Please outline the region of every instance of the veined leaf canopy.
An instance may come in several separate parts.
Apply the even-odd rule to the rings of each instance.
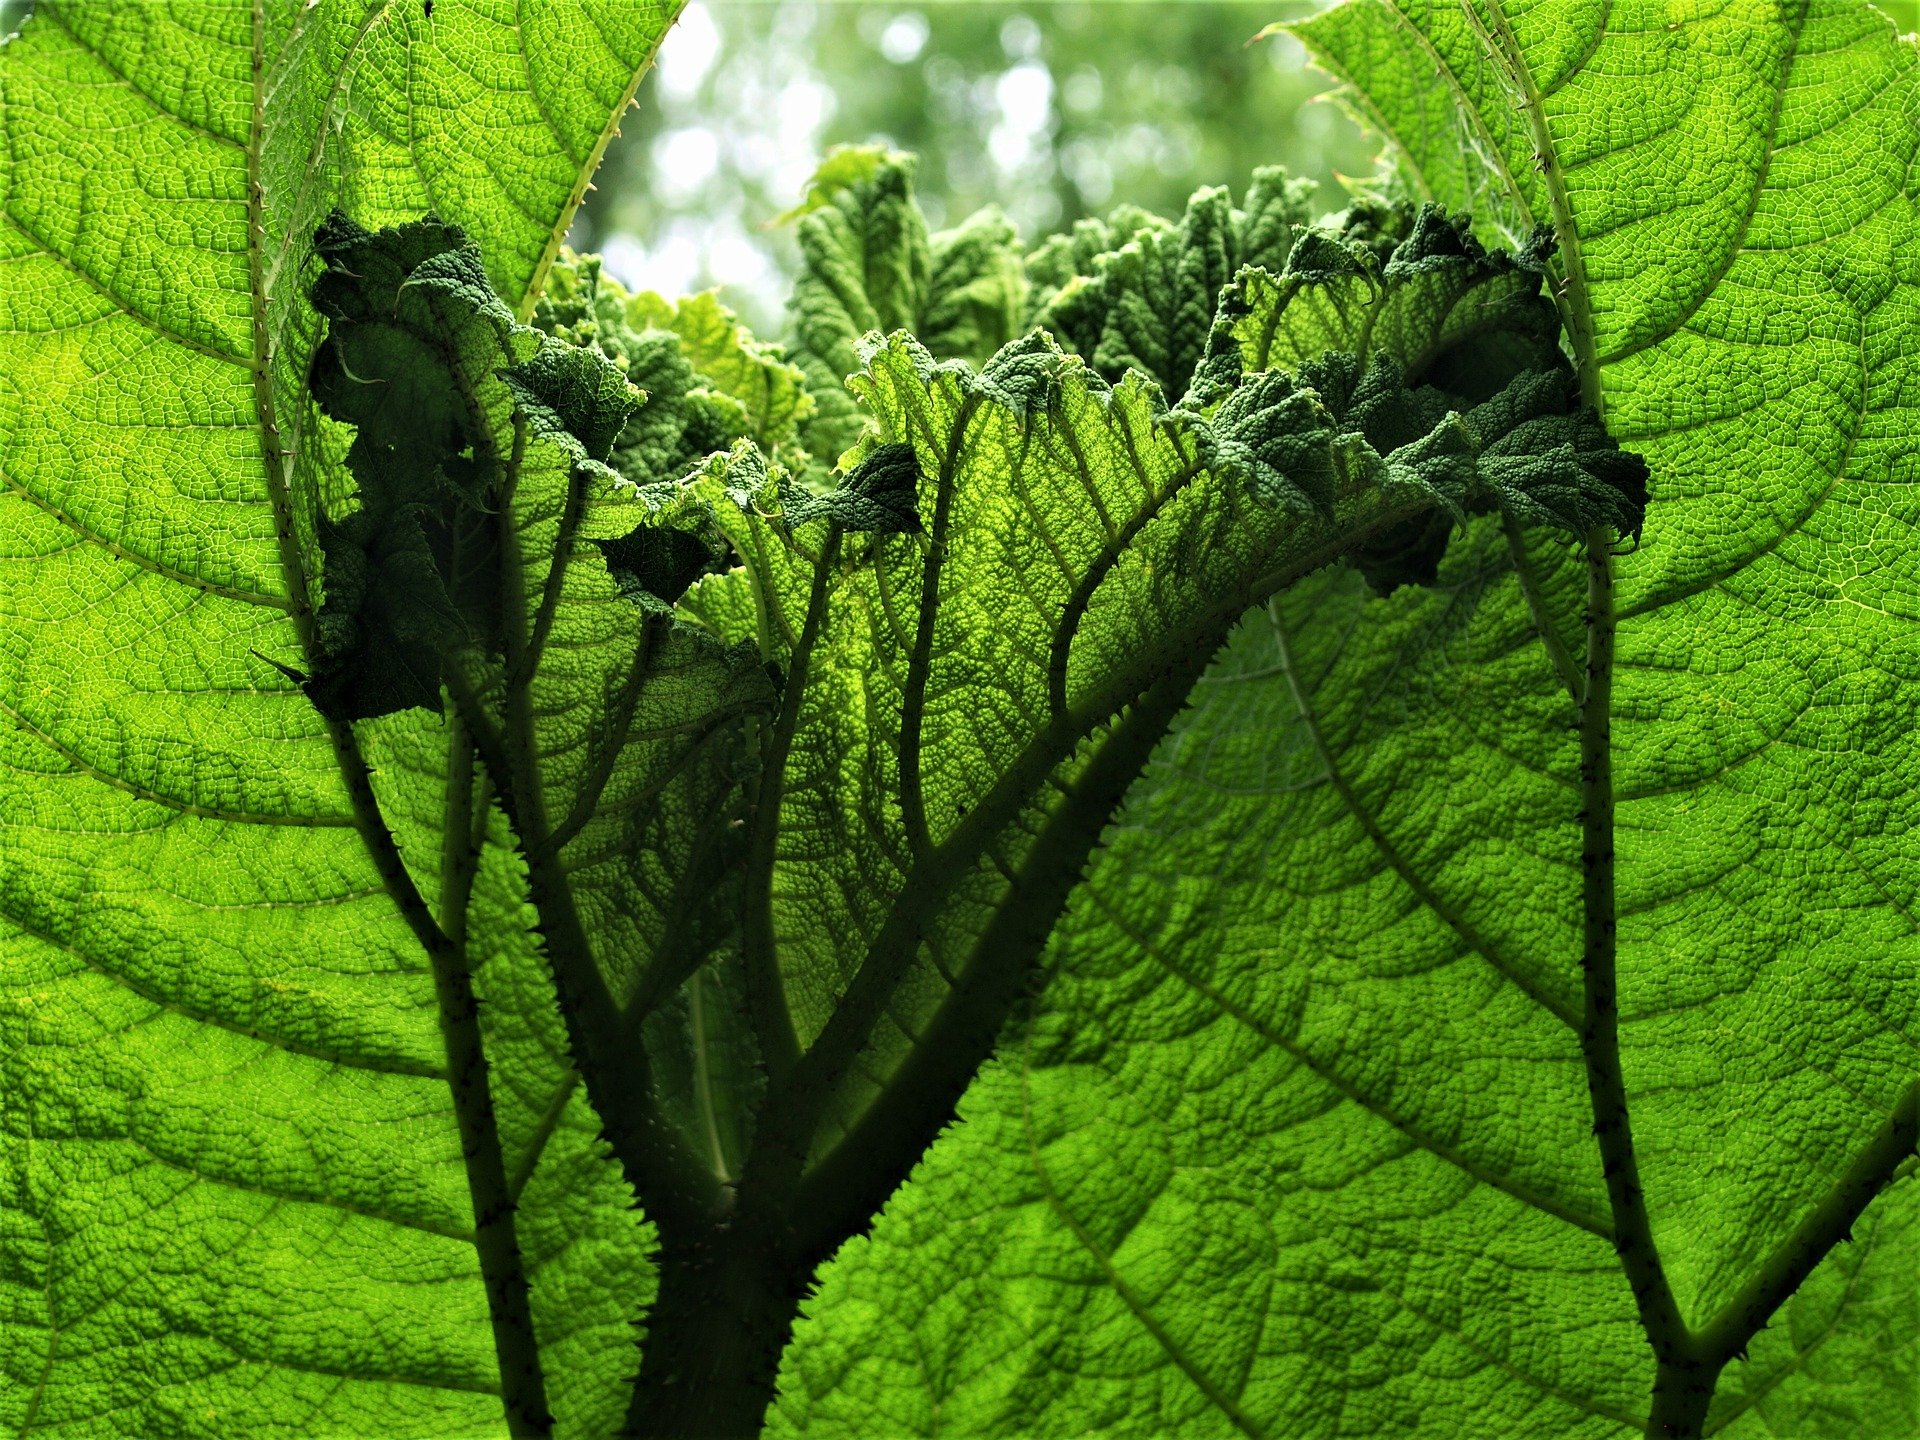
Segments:
[[[714,298],[630,294],[561,237],[677,7],[632,3],[42,4],[0,60],[0,857],[0,1421],[22,1435],[745,1435],[1180,1435],[1916,1435],[1913,1198],[1914,1089],[1911,644],[1912,49],[1857,0],[1715,12],[1350,1],[1295,28],[1397,155],[1397,172],[1333,217],[1277,169],[1198,194],[1177,220],[1126,208],[1030,246],[993,210],[931,232],[913,196],[913,158],[870,147],[835,153],[790,216],[804,261],[788,346],[756,341]]]

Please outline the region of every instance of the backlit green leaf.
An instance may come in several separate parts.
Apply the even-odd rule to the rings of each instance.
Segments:
[[[635,4],[535,7],[519,20],[486,6],[331,0],[313,6],[42,4],[0,55],[0,709],[0,972],[5,988],[0,1294],[0,1419],[20,1433],[423,1436],[501,1432],[501,1388],[429,965],[355,827],[355,788],[323,718],[283,669],[313,665],[302,637],[325,600],[317,515],[353,490],[339,459],[352,433],[309,408],[305,393],[318,322],[307,300],[313,232],[336,206],[369,228],[434,211],[476,240],[493,290],[524,313],[673,6]],[[568,1072],[550,987],[523,917],[524,883],[500,843],[486,846],[468,910],[504,1169],[515,1191],[551,1405],[565,1434],[602,1434],[617,1414],[649,1281],[642,1229]],[[439,838],[448,803],[448,741],[438,714],[415,709],[367,724],[360,740],[414,881],[440,906]],[[431,403],[403,423],[436,425]]]
[[[791,301],[798,343],[796,359],[805,373],[817,412],[803,428],[808,450],[830,463],[859,435],[861,423],[843,382],[860,366],[855,345],[869,331],[909,330],[936,355],[982,362],[1023,329],[1026,282],[1012,227],[993,210],[981,212],[951,230],[930,235],[913,193],[914,157],[872,148],[836,151],[823,165],[795,229],[804,264]]]
[[[1581,1059],[1581,787],[1574,725],[1585,637],[1579,565],[1561,546],[1484,518],[1446,551],[1434,587],[1371,600],[1354,577],[1332,573],[1290,590],[1238,636],[1129,805],[1055,945],[1055,971],[1027,1038],[985,1075],[908,1190],[830,1272],[789,1361],[777,1433],[1630,1436],[1645,1425],[1655,1366],[1617,1257]],[[1559,231],[1548,260],[1574,357],[1613,434],[1649,459],[1652,494],[1642,546],[1617,560],[1621,623],[1613,716],[1622,1050],[1647,1207],[1683,1316],[1704,1327],[1838,1181],[1914,1077],[1915,963],[1911,504],[1915,53],[1867,6],[1469,6],[1353,0],[1296,29],[1355,88],[1357,109],[1401,146],[1416,185],[1519,242],[1539,223]],[[1913,1185],[1887,1190],[1721,1380],[1709,1434],[1906,1439],[1916,1433]]]

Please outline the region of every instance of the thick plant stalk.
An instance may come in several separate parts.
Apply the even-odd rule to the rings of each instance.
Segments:
[[[656,1260],[660,1277],[657,1298],[648,1316],[641,1365],[621,1435],[636,1440],[754,1440],[774,1396],[779,1361],[792,1330],[812,1267],[796,1265],[785,1237],[785,1215],[748,1197],[733,1220],[666,1235]]]
[[[1588,572],[1586,684],[1580,728],[1580,756],[1584,939],[1582,962],[1584,1005],[1580,1037],[1597,1137],[1613,1222],[1615,1248],[1628,1279],[1640,1319],[1662,1366],[1678,1361],[1685,1331],[1653,1237],[1634,1148],[1618,1042],[1617,941],[1613,792],[1610,719],[1615,628],[1610,534],[1598,528],[1587,536]]]
[[[1103,831],[1212,659],[1213,650],[1197,646],[1192,657],[1172,670],[1116,722],[1096,756],[1052,817],[1013,883],[1013,894],[983,931],[955,985],[884,1092],[803,1178],[795,1203],[796,1248],[802,1260],[823,1263],[848,1236],[863,1231],[941,1129],[953,1120],[959,1100],[978,1069],[992,1053],[1008,1017],[1038,973],[1040,957]]]
[[[447,943],[432,954],[437,1003],[475,1222],[476,1244],[486,1291],[510,1434],[517,1440],[532,1440],[550,1434],[553,1422],[547,1398],[543,1366],[531,1318],[530,1289],[518,1243],[514,1196],[505,1171],[467,946],[468,913],[484,829],[484,798],[475,819],[474,751],[458,715],[448,717],[449,755],[443,833],[440,912]]]
[[[757,1436],[810,1275],[841,1243],[864,1228],[952,1115],[966,1084],[988,1056],[1031,977],[1049,935],[1098,838],[1206,667],[1217,645],[1200,644],[1121,717],[1043,832],[1007,903],[985,931],[965,974],[893,1081],[851,1132],[791,1190],[762,1179],[744,1191],[737,1213],[690,1236],[680,1226],[662,1243],[660,1288],[624,1435],[650,1440]]]
[[[453,719],[441,895],[448,928],[437,922],[411,876],[380,813],[366,764],[349,726],[338,722],[330,727],[338,761],[352,801],[357,828],[389,894],[429,959],[434,980],[437,1014],[475,1225],[474,1237],[485,1291],[509,1432],[516,1440],[538,1440],[552,1431],[541,1358],[531,1316],[530,1287],[518,1245],[513,1196],[507,1180],[465,941],[466,911],[474,875],[472,803],[473,752],[463,724]]]

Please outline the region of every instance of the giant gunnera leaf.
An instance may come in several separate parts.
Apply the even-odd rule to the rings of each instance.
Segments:
[[[1296,28],[1395,147],[1397,177],[1333,217],[1277,169],[1198,193],[1177,222],[1129,208],[1027,244],[994,209],[933,234],[912,195],[913,159],[874,145],[829,154],[799,208],[790,348],[748,335],[715,296],[631,294],[561,237],[677,6],[626,1],[43,4],[0,52],[0,826],[0,1424],[72,1436],[1303,1436],[1916,1436],[1917,1131],[1909,519],[1914,52],[1857,0],[1725,10],[1349,1]]]
[[[645,1228],[567,1066],[567,1041],[525,912],[526,878],[426,674],[400,690],[397,650],[368,667],[352,627],[398,642],[419,616],[370,610],[350,554],[439,583],[428,538],[458,492],[486,483],[451,453],[531,412],[493,380],[486,417],[406,414],[345,399],[345,367],[310,401],[311,361],[327,320],[310,303],[316,228],[336,208],[370,229],[437,213],[392,277],[425,304],[431,250],[443,298],[485,309],[485,334],[530,348],[524,326],[580,194],[677,7],[637,2],[529,6],[341,0],[313,4],[45,3],[0,51],[0,617],[0,1158],[0,1423],[18,1435],[439,1436],[514,1433],[604,1434],[617,1420],[650,1285]],[[639,612],[569,597],[552,629],[575,643],[602,613],[635,630]],[[563,483],[573,461],[541,440],[535,470]],[[429,407],[449,391],[403,361]],[[384,492],[369,477],[404,462],[414,469]],[[604,882],[625,897],[644,876]]]
[[[1448,545],[1428,586],[1374,598],[1359,574],[1330,570],[1284,593],[1239,631],[1135,790],[1050,947],[1048,987],[908,1186],[827,1271],[784,1369],[777,1435],[1590,1436],[1674,1434],[1906,1440],[1920,1433],[1913,1166],[1918,968],[1914,506],[1916,53],[1874,9],[1847,1],[1722,6],[1348,2],[1294,29],[1395,148],[1409,185],[1517,243],[1550,224],[1549,284],[1583,393],[1652,474],[1644,537],[1609,559],[1482,517]],[[1233,332],[1246,363],[1312,364],[1371,319],[1363,285],[1309,308],[1263,277],[1244,284]],[[1617,939],[1617,1002],[1597,1002],[1595,959]]]

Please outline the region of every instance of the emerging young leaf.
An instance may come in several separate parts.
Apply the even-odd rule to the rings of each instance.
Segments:
[[[637,384],[663,390],[677,402],[662,415],[689,413],[670,443],[623,469],[636,481],[681,478],[690,463],[744,434],[771,452],[795,444],[799,427],[814,411],[800,368],[784,360],[782,348],[752,339],[712,291],[672,302],[650,292],[630,293],[602,270],[600,257],[563,250],[533,317],[538,328],[574,344],[597,348]],[[629,448],[641,448],[657,429],[643,421],[625,440]],[[690,415],[704,415],[704,423],[692,424]]]
[[[1132,371],[1115,387],[1040,336],[1008,345],[979,373],[899,337],[869,340],[854,391],[879,425],[840,491],[805,496],[742,450],[702,481],[746,569],[701,581],[685,603],[728,639],[762,635],[786,680],[770,743],[749,881],[748,962],[779,985],[795,1060],[775,1140],[811,1164],[813,1204],[830,1209],[884,1198],[841,1184],[879,1152],[924,1142],[901,1116],[949,1102],[994,1034],[1111,807],[1229,629],[1249,606],[1328,563],[1440,516],[1440,536],[1466,514],[1502,508],[1576,532],[1600,523],[1637,530],[1645,473],[1582,417],[1557,352],[1459,414],[1423,375],[1410,387],[1390,351],[1371,356],[1363,384],[1331,405],[1278,370],[1243,371],[1230,345],[1205,403],[1168,411],[1151,379]],[[1340,307],[1339,281],[1282,272],[1298,304]],[[1451,306],[1406,301],[1394,313],[1429,321],[1428,354],[1455,319]],[[1392,291],[1428,283],[1418,247],[1385,283]],[[1473,263],[1500,277],[1518,272],[1479,253]],[[1542,316],[1520,306],[1520,329],[1535,334]],[[1242,312],[1231,290],[1220,333]]]
[[[1179,226],[1130,210],[1119,211],[1106,222],[1085,222],[1070,239],[1052,241],[1027,262],[1052,294],[1032,315],[1032,325],[1049,330],[1113,383],[1132,368],[1157,380],[1170,401],[1183,396],[1207,341],[1220,291],[1247,265],[1278,272],[1286,265],[1296,229],[1310,219],[1311,183],[1290,179],[1282,169],[1257,170],[1241,210],[1234,207],[1226,189],[1217,186],[1195,193]],[[1070,261],[1076,268],[1068,279],[1061,272]]]
[[[816,175],[795,229],[804,264],[792,300],[800,363],[818,412],[803,428],[807,449],[829,464],[860,435],[861,423],[843,383],[859,366],[856,343],[868,331],[908,330],[935,355],[982,362],[1024,329],[1026,283],[1014,231],[997,210],[982,210],[951,230],[930,235],[913,194],[914,157],[871,147],[835,151]]]

